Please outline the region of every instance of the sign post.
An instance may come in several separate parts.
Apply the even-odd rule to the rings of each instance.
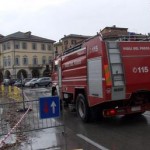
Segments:
[[[54,96],[50,97],[40,97],[39,100],[39,106],[40,108],[39,107],[40,117],[41,119],[52,118],[60,117],[60,101],[58,96]]]

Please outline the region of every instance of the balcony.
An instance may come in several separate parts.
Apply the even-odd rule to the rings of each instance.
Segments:
[[[41,64],[36,65],[32,64],[29,64],[28,67],[30,69],[42,69],[44,66]]]

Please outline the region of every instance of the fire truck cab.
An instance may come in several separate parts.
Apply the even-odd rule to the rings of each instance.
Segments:
[[[57,58],[54,62],[52,77],[53,86],[52,89],[52,94],[55,95],[55,94],[59,95],[61,100],[65,102],[71,110],[76,110],[78,115],[84,122],[88,122],[92,116],[98,116],[102,115],[105,117],[110,117],[120,115],[137,115],[141,114],[150,109],[150,41],[148,37],[144,38],[137,38],[132,41],[128,38],[120,38],[116,40],[111,40],[103,39],[101,35],[97,35],[93,37],[76,46],[65,51],[63,55]]]

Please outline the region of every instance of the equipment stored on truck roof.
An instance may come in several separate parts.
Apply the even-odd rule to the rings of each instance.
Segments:
[[[149,37],[139,37],[134,36],[130,37],[121,37],[115,40],[108,39],[103,39],[101,35],[97,35],[93,37],[74,47],[69,49],[61,56],[57,58],[54,62],[54,68],[52,76],[52,80],[53,84],[52,91],[53,95],[58,94],[61,100],[67,105],[74,110],[76,110],[78,115],[84,122],[88,122],[93,114],[97,116],[103,115],[105,117],[110,117],[120,115],[137,115],[141,114],[150,109],[150,44]]]

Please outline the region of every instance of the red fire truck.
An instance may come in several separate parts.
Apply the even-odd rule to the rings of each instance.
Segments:
[[[105,117],[110,117],[120,115],[139,115],[150,109],[150,38],[145,38],[139,39],[137,38],[132,41],[127,38],[121,38],[117,40],[111,40],[103,39],[101,35],[97,35],[93,37],[74,47],[69,49],[61,56],[57,58],[54,62],[54,70],[52,76],[53,87],[52,88],[52,94],[56,93],[61,97],[59,98],[71,107],[69,108],[74,108],[81,119],[85,122],[89,121],[92,114],[101,116],[101,114]]]

